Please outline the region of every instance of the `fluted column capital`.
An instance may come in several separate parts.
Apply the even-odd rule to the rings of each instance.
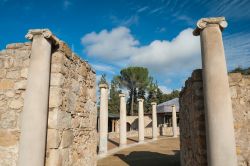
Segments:
[[[27,38],[29,40],[33,40],[34,36],[39,35],[39,36],[43,36],[44,38],[49,39],[51,40],[53,44],[58,45],[60,41],[49,29],[30,29],[26,35],[25,34],[25,38]]]
[[[225,17],[212,17],[208,18],[202,18],[197,22],[197,26],[195,30],[193,31],[193,35],[195,36],[199,36],[201,31],[207,27],[212,24],[217,25],[215,24],[219,25],[219,26],[221,30],[225,29],[228,25],[227,20],[226,22]]]

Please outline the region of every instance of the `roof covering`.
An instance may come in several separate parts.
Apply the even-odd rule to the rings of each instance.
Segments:
[[[176,112],[179,112],[179,98],[174,98],[174,99],[167,101],[163,103],[157,105],[157,113],[161,113],[172,112],[172,106],[175,105],[176,107]]]

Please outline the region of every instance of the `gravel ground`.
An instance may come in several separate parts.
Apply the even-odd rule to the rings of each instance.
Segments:
[[[180,151],[179,142],[179,138],[162,138],[161,136],[161,139],[150,143],[136,146],[122,150],[113,155],[110,156],[102,159],[98,161],[98,166],[180,166],[180,156],[179,149]]]

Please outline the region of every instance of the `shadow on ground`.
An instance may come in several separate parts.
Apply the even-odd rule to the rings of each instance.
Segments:
[[[114,154],[130,166],[180,166],[180,154],[179,150],[175,150],[173,155],[167,154],[163,154],[155,152],[143,151],[134,151],[127,155],[121,154]]]

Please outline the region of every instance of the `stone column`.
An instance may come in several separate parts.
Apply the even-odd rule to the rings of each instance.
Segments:
[[[119,131],[120,139],[120,147],[122,147],[126,145],[127,143],[126,128],[126,105],[125,94],[121,94],[119,95],[120,99],[120,127]]]
[[[139,105],[138,112],[139,128],[138,126],[139,130],[139,143],[145,142],[144,141],[144,116],[143,103],[144,99],[138,99],[138,103],[139,101],[138,105]]]
[[[24,105],[21,122],[21,131],[19,148],[18,163],[19,166],[44,166],[46,141],[48,108],[49,94],[50,70],[51,60],[51,56],[52,42],[56,41],[55,38],[49,30],[45,29],[36,29],[34,30],[30,30],[26,36],[30,40],[32,40],[31,56],[28,76],[26,92],[25,91]]]
[[[220,166],[224,165],[231,166],[237,166],[236,146],[235,142],[234,129],[231,100],[226,63],[225,58],[222,36],[222,30],[227,27],[227,23],[224,17],[219,17],[217,18],[206,18],[200,19],[197,23],[197,27],[195,31],[194,30],[194,35],[200,35],[202,56],[203,76],[204,100],[205,106],[206,128],[206,140],[207,144],[208,164],[210,166]]]
[[[174,104],[172,107],[172,125],[173,137],[177,137],[177,124],[176,111],[176,107]]]
[[[155,102],[153,102],[151,103],[152,107],[152,136],[153,140],[156,140],[157,138],[158,132],[157,123],[157,119],[156,104],[158,103]]]
[[[100,91],[100,117],[99,140],[99,154],[102,154],[107,152],[108,136],[108,85],[106,84],[101,84],[99,85]]]

